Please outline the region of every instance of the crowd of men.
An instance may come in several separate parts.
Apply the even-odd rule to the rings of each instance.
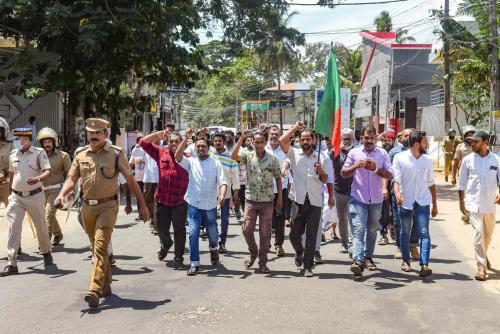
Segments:
[[[8,262],[0,276],[8,276],[18,274],[17,258],[21,252],[21,229],[25,214],[34,229],[45,266],[53,265],[51,247],[60,245],[63,235],[55,215],[58,209],[70,209],[76,201],[79,205],[79,220],[89,238],[93,263],[90,287],[84,299],[92,309],[98,307],[99,299],[111,295],[112,235],[119,208],[119,184],[124,185],[126,200],[125,213],[131,213],[130,192],[137,198],[138,220],[151,220],[151,232],[158,235],[160,246],[156,256],[162,262],[174,246],[173,267],[193,276],[200,272],[200,239],[208,239],[211,265],[217,266],[220,256],[232,248],[227,239],[230,211],[239,220],[243,216],[242,229],[249,253],[243,264],[247,270],[253,268],[256,259],[259,273],[269,273],[268,260],[273,234],[275,255],[283,258],[286,224],[290,226],[289,239],[295,254],[294,261],[305,277],[312,277],[314,265],[323,262],[320,246],[330,228],[335,238],[338,225],[341,252],[352,258],[351,271],[358,278],[366,270],[378,270],[373,258],[379,232],[378,246],[386,246],[392,238],[396,243],[395,258],[401,260],[401,271],[412,272],[411,261],[418,261],[422,278],[431,275],[429,220],[438,214],[433,160],[427,153],[429,146],[425,132],[408,128],[397,134],[391,129],[379,135],[373,126],[367,125],[360,131],[342,129],[340,150],[336,153],[329,138],[322,139],[299,121],[284,134],[278,126],[262,124],[255,130],[246,129],[236,134],[231,131],[209,133],[205,127],[196,132],[190,127],[181,135],[172,125],[139,138],[128,159],[120,147],[112,145],[107,138],[109,123],[101,118],[86,119],[88,145],[76,150],[71,163],[70,155],[58,149],[58,136],[52,129],[42,127],[36,136],[41,148],[33,146],[33,128],[14,129],[13,134],[20,144],[17,150],[7,138],[8,124],[0,122],[0,200],[6,205],[9,230],[7,249]],[[489,137],[486,132],[466,126],[463,144],[451,130],[444,142],[446,181],[454,155],[452,183],[458,182],[460,210],[473,227],[477,265],[476,280],[486,280],[489,266],[487,252],[495,224],[495,204],[500,204],[498,190],[500,159],[488,149]],[[189,246],[186,250],[186,222],[188,226]],[[259,225],[259,243],[255,238],[257,220]],[[184,264],[185,252],[189,251],[189,265]]]

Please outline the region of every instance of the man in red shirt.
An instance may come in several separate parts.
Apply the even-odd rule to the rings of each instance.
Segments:
[[[184,199],[184,196],[188,186],[189,176],[185,169],[180,166],[176,161],[174,157],[175,152],[181,141],[181,136],[175,132],[170,133],[166,130],[152,133],[144,137],[139,143],[146,153],[150,155],[158,164],[159,176],[158,188],[154,198],[157,202],[157,229],[161,244],[161,247],[158,252],[158,257],[160,261],[166,257],[169,250],[175,242],[174,253],[174,269],[184,269],[183,257],[185,249],[186,235],[187,204]],[[161,140],[168,141],[168,147],[164,147],[153,144]],[[174,231],[174,240],[173,242],[170,233],[170,227],[172,223]]]

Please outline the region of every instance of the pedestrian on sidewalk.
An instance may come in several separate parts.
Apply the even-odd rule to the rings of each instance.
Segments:
[[[141,218],[146,221],[149,215],[143,196],[130,168],[128,161],[122,148],[106,142],[108,132],[109,122],[105,120],[96,118],[88,118],[86,122],[87,137],[90,144],[77,150],[66,181],[54,203],[56,206],[61,205],[65,196],[72,192],[77,181],[81,178],[81,187],[83,198],[81,213],[84,226],[92,247],[93,265],[89,290],[84,299],[88,304],[90,308],[97,308],[99,304],[99,298],[109,296],[111,292],[112,274],[108,251],[108,247],[116,221],[119,207],[118,196],[118,178],[119,172],[124,176],[130,189],[134,194],[139,202]]]
[[[186,194],[185,199],[188,204],[188,209],[190,264],[187,274],[191,276],[199,273],[200,260],[199,247],[200,224],[203,219],[205,223],[209,241],[210,256],[212,265],[217,265],[219,261],[218,246],[217,224],[216,215],[217,205],[223,205],[228,189],[227,183],[222,165],[219,161],[209,155],[209,141],[204,131],[201,131],[195,142],[197,157],[185,157],[183,154],[186,148],[188,140],[193,134],[193,130],[189,127],[185,132],[185,137],[176,151],[175,156],[176,161],[189,173],[189,182]]]
[[[456,132],[454,129],[450,128],[448,132],[448,136],[443,138],[443,144],[442,148],[444,153],[445,162],[444,166],[445,172],[445,182],[448,182],[448,177],[451,170],[452,172],[452,164],[456,151],[458,145],[462,143],[461,137],[456,137]]]
[[[239,174],[239,168],[237,162],[231,158],[231,151],[224,145],[227,143],[226,138],[226,134],[222,133],[215,133],[212,138],[215,149],[215,153],[209,153],[209,155],[220,162],[224,171],[228,189],[223,203],[220,208],[220,218],[221,220],[219,238],[219,254],[227,253],[226,244],[229,225],[229,216],[231,204],[231,201],[236,202],[239,200],[237,199],[240,187]],[[234,144],[234,137],[231,142]]]
[[[428,146],[427,140],[425,132],[416,130],[410,135],[409,142],[410,149],[403,152],[395,156],[393,164],[394,176],[394,191],[399,209],[399,213],[401,225],[400,240],[402,255],[401,271],[411,272],[410,261],[410,244],[409,242],[412,224],[417,224],[417,228],[420,240],[420,277],[426,277],[432,274],[432,270],[429,266],[429,259],[431,242],[429,230],[430,213],[434,217],[438,214],[433,165],[432,157],[426,154],[426,150]],[[430,208],[432,202],[432,212]]]
[[[349,203],[351,192],[352,176],[345,178],[341,176],[341,171],[349,153],[353,146],[355,139],[353,130],[348,128],[343,128],[341,136],[341,144],[340,153],[333,159],[334,179],[334,199],[335,199],[341,247],[340,251],[343,253],[349,253],[352,257],[352,221],[349,212]]]
[[[458,186],[460,206],[460,211],[465,215],[469,216],[470,223],[474,230],[474,244],[477,267],[475,279],[484,282],[488,277],[486,270],[491,268],[487,255],[488,249],[490,244],[496,222],[495,215],[496,211],[495,204],[500,204],[500,196],[498,193],[498,189],[500,177],[500,160],[497,155],[489,151],[488,147],[489,141],[489,135],[486,131],[479,130],[471,137],[473,154],[467,155],[462,161]]]
[[[392,204],[393,215],[392,213],[395,233],[396,245],[397,248],[394,257],[396,259],[402,259],[402,254],[400,248],[400,228],[399,207],[395,204],[397,201],[394,193],[392,190],[391,195]],[[391,164],[392,164],[396,155],[409,149],[409,138],[414,129],[407,128],[402,131],[400,137],[401,145],[396,146],[389,152],[389,156]],[[420,255],[418,251],[418,247],[419,241],[417,229],[417,224],[412,224],[412,228],[410,236],[410,251],[412,260],[416,261],[420,259]]]
[[[53,238],[52,245],[55,246],[59,245],[63,238],[63,235],[59,224],[56,217],[57,208],[54,205],[54,201],[63,185],[67,175],[71,166],[71,160],[69,154],[58,149],[58,135],[53,129],[45,127],[38,132],[38,138],[40,145],[45,151],[48,157],[51,168],[51,173],[47,179],[43,181],[43,187],[46,200],[45,209],[45,221],[49,230],[49,238]]]
[[[12,193],[9,198],[6,215],[9,226],[9,232],[7,244],[7,256],[8,262],[0,276],[6,276],[18,274],[17,257],[21,241],[22,225],[26,212],[29,216],[35,229],[40,251],[43,256],[45,266],[52,265],[53,261],[50,251],[50,244],[49,231],[44,219],[45,217],[45,198],[43,193],[42,184],[49,176],[51,167],[47,155],[43,149],[32,146],[32,130],[29,128],[14,129],[14,135],[19,140],[21,148],[12,150],[9,159],[9,175]]]
[[[168,135],[166,130],[155,132],[144,137],[139,143],[140,147],[156,162],[159,172],[159,181],[157,190],[155,194],[155,200],[157,203],[157,228],[161,246],[157,253],[160,262],[165,259],[171,247],[175,244],[174,251],[174,269],[184,269],[183,257],[185,252],[186,234],[187,204],[184,198],[189,182],[189,176],[186,170],[179,165],[175,160],[175,153],[181,142],[181,136],[176,132],[171,132]],[[164,141],[168,143],[168,147],[161,146],[154,144],[160,141]],[[172,240],[170,233],[170,228],[172,224],[174,232],[174,240]]]
[[[353,177],[351,189],[350,211],[353,227],[353,262],[351,266],[351,270],[357,278],[361,276],[364,268],[366,267],[370,270],[376,270],[377,267],[372,259],[376,243],[378,223],[381,216],[381,212],[383,199],[382,188],[382,178],[389,179],[393,177],[391,164],[388,155],[385,150],[375,146],[376,136],[376,129],[371,125],[365,125],[361,132],[363,141],[361,146],[355,148],[350,151],[341,172],[342,177]]]
[[[283,244],[285,239],[285,217],[287,208],[285,198],[287,198],[288,188],[288,177],[289,171],[285,171],[287,172],[281,175],[281,194],[278,193],[278,186],[275,179],[273,179],[274,199],[275,202],[273,215],[272,228],[275,232],[275,240],[274,245],[276,256],[281,257],[285,255],[285,252],[283,248]],[[282,134],[280,127],[276,125],[272,125],[269,129],[269,142],[266,148],[279,160],[280,171],[284,167],[287,160],[287,156],[283,151],[280,145],[279,139]],[[277,203],[279,198],[282,198],[281,207],[279,210]]]
[[[328,179],[326,161],[321,154],[313,149],[314,145],[314,131],[306,128],[302,122],[297,122],[293,127],[280,137],[280,143],[281,147],[289,159],[294,181],[294,185],[289,195],[292,200],[290,241],[296,253],[295,260],[296,267],[304,267],[304,276],[309,277],[313,277],[312,271],[316,241],[323,207],[323,187]],[[290,139],[299,131],[300,148],[290,147]],[[306,231],[306,244],[304,248],[302,245],[302,234]]]
[[[281,212],[282,206],[281,173],[279,159],[266,149],[267,135],[262,132],[255,132],[253,135],[253,151],[241,150],[239,149],[249,134],[249,130],[245,129],[232,152],[232,158],[244,164],[247,171],[247,176],[245,210],[245,221],[243,227],[243,234],[247,243],[250,254],[249,258],[245,259],[244,264],[246,269],[250,269],[253,265],[258,255],[259,258],[259,271],[262,273],[270,273],[270,269],[267,266],[272,231],[273,211]],[[257,218],[259,218],[259,247],[257,246],[254,235]],[[273,188],[273,179],[277,188],[276,200]]]

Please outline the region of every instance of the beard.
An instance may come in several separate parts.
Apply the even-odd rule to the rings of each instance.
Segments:
[[[231,147],[232,145],[233,147],[234,141],[233,139],[229,139],[227,140],[226,141],[226,145]]]
[[[301,144],[300,147],[305,151],[309,150],[312,146],[309,144],[303,143],[305,144]]]

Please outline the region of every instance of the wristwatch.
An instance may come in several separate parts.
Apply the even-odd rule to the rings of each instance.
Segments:
[[[374,170],[374,173],[378,175],[379,167],[375,167],[377,168]]]

